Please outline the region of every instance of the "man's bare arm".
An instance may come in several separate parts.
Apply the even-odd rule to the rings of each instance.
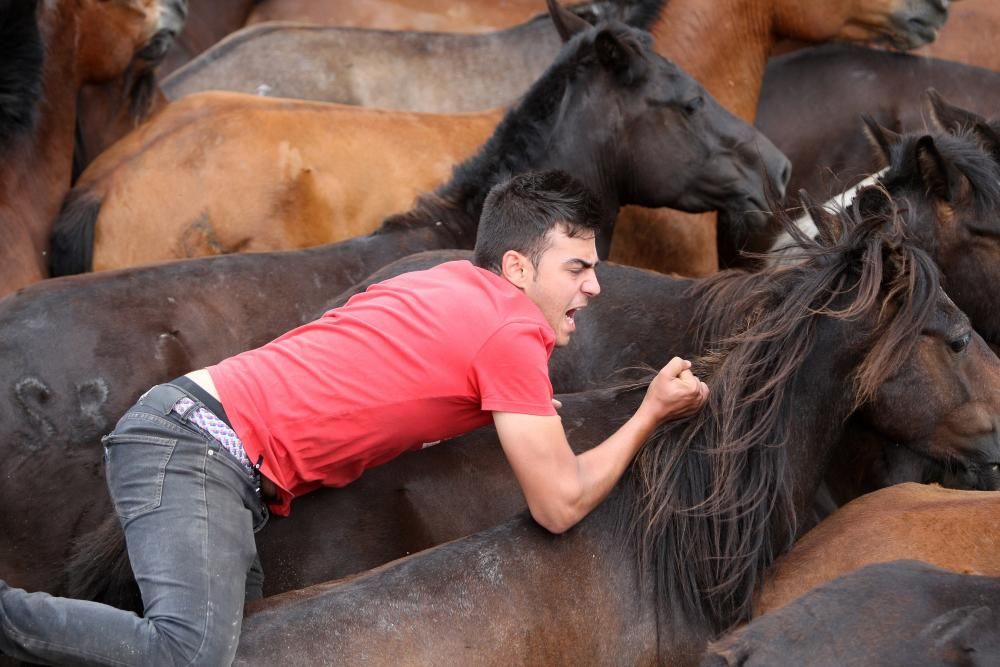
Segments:
[[[570,447],[559,416],[545,417],[506,412],[494,412],[494,420],[502,446],[523,491],[530,511],[537,522],[553,533],[564,532],[581,520],[608,495],[651,432],[662,420],[683,416],[698,410],[707,398],[709,388],[689,371],[690,363],[675,356],[653,379],[638,410],[620,429],[596,447],[577,456]]]

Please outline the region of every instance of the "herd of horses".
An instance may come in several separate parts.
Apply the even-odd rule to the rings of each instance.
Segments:
[[[1000,566],[990,519],[1000,499],[1000,313],[993,287],[1000,278],[1000,120],[995,53],[975,31],[1000,15],[980,0],[609,0],[562,8],[554,0],[358,2],[127,0],[0,0],[0,375],[7,384],[1,404],[0,577],[13,585],[141,609],[118,522],[105,490],[99,439],[147,387],[264,343],[388,277],[469,256],[486,193],[509,174],[560,168],[579,178],[596,196],[603,218],[599,252],[623,263],[599,265],[603,296],[579,314],[574,340],[552,356],[550,372],[569,440],[579,452],[600,442],[633,413],[653,369],[675,354],[692,358],[713,392],[701,413],[659,427],[609,499],[572,531],[555,537],[532,522],[491,427],[373,469],[347,488],[319,490],[296,501],[294,518],[272,521],[259,535],[266,597],[249,605],[236,664],[987,664],[1000,660]],[[797,42],[885,42],[897,49],[923,48],[961,63],[842,43],[777,53]],[[816,202],[877,172],[847,206],[829,207]],[[794,239],[779,262],[766,253],[781,232]]]

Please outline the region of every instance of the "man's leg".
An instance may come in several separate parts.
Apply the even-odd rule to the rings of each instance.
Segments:
[[[125,530],[130,559],[144,599],[145,618],[100,604],[28,593],[0,585],[0,651],[18,658],[38,662],[109,665],[229,665],[235,652],[241,624],[246,576],[256,554],[253,536],[253,489],[238,467],[200,434],[152,412],[130,411],[107,442],[109,488]],[[169,402],[153,390],[145,401],[149,406]]]

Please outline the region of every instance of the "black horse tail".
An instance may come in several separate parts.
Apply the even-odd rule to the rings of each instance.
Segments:
[[[63,574],[62,592],[65,596],[77,599],[96,601],[141,614],[143,609],[141,595],[129,561],[123,531],[117,516],[112,512],[94,530],[74,540]]]
[[[49,270],[52,277],[83,273],[91,270],[93,257],[94,229],[103,201],[86,190],[74,188],[67,196],[54,225],[50,240],[50,249]]]

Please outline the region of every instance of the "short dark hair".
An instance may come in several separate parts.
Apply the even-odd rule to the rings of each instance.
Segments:
[[[599,209],[593,196],[581,183],[562,170],[522,173],[493,187],[485,199],[478,230],[474,254],[474,265],[500,274],[503,255],[510,250],[523,253],[537,269],[539,259],[548,246],[547,235],[552,229],[561,228],[568,236],[579,237],[598,233],[600,226]]]

